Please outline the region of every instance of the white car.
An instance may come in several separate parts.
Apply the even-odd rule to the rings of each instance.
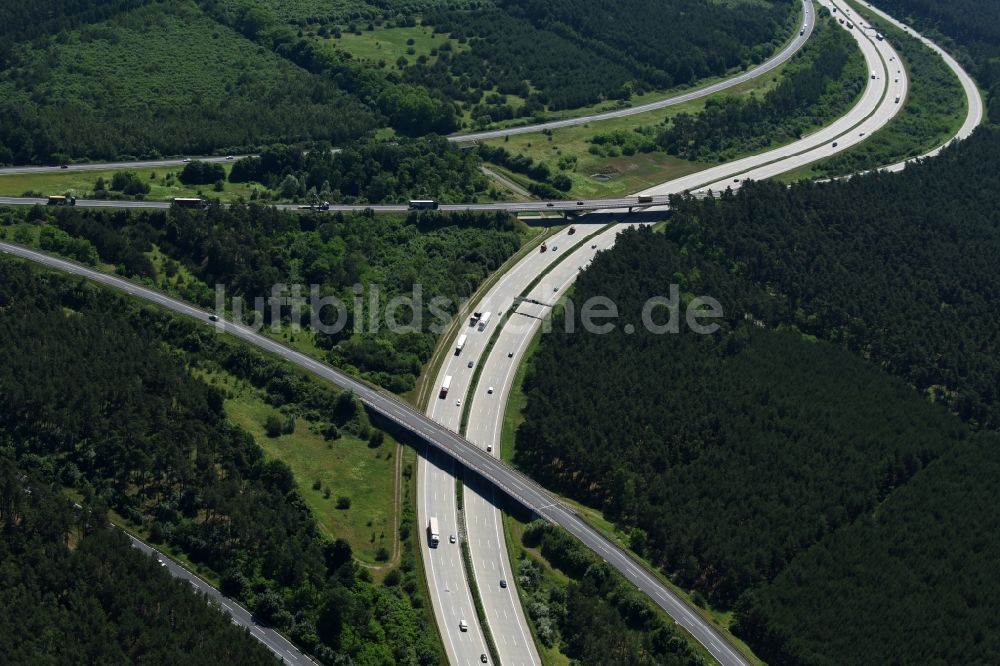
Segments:
[[[468,630],[468,625],[466,621],[462,619],[459,623],[459,627],[460,631],[465,632],[469,631]]]
[[[456,407],[457,406],[461,406],[461,399],[457,399],[455,402]]]
[[[457,540],[455,535],[453,533],[449,538],[449,542],[453,544],[456,543]]]

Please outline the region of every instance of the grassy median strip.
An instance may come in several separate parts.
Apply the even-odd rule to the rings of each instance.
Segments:
[[[460,545],[465,573],[479,623],[482,629],[487,646],[494,664],[500,664],[499,653],[488,622],[476,579],[466,533],[462,532],[460,536]],[[460,479],[456,479],[456,505],[459,515],[459,526],[464,525],[464,484]]]

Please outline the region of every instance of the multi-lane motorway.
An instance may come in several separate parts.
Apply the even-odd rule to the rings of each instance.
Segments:
[[[741,656],[710,626],[628,556],[583,523],[577,516],[536,484],[496,460],[503,407],[517,363],[545,311],[545,305],[523,304],[504,329],[488,358],[481,357],[491,330],[480,332],[465,331],[470,339],[462,355],[449,360],[455,379],[448,399],[433,398],[427,412],[436,420],[423,417],[393,398],[245,328],[226,323],[224,330],[283,357],[324,378],[356,391],[365,403],[428,440],[438,452],[422,472],[418,508],[423,526],[432,510],[442,522],[442,544],[434,553],[425,552],[432,599],[452,663],[474,663],[486,651],[464,579],[458,545],[449,544],[449,534],[467,535],[488,621],[503,663],[537,663],[537,654],[526,630],[503,545],[502,530],[492,493],[499,489],[551,521],[560,524],[612,564],[669,613],[724,664],[745,664]],[[908,87],[904,71],[890,46],[862,30],[855,30],[871,72],[875,75],[856,107],[831,127],[784,148],[652,188],[648,193],[662,196],[679,191],[736,186],[746,178],[762,178],[807,163],[851,146],[890,120],[901,107]],[[572,244],[567,236],[558,236],[549,243],[561,249],[551,254],[531,254],[513,268],[486,296],[489,302],[477,308],[505,309],[541,271]],[[125,290],[189,316],[207,318],[207,313],[129,282],[15,246],[0,243],[0,249]],[[545,304],[560,294],[597,250],[611,246],[617,231],[608,231],[593,239],[555,267],[533,294],[533,299]],[[465,531],[459,523],[455,507],[453,472],[455,461],[489,481],[487,485],[470,479],[465,492]],[[601,201],[536,203],[529,210],[620,208],[639,203],[635,198]],[[970,99],[969,115],[962,131],[971,130],[983,116],[977,90],[965,87]],[[457,399],[472,400],[467,441],[456,435],[461,412]],[[484,366],[476,394],[466,396],[472,374],[467,361]],[[577,239],[589,233],[585,218],[578,225]],[[458,631],[458,619],[468,622],[469,632]],[[509,583],[506,588],[499,586],[501,577]],[[118,206],[123,202],[93,202]],[[127,201],[158,207],[166,205]],[[478,209],[497,208],[489,203]]]
[[[587,242],[566,259],[563,255],[578,241],[596,230],[582,218],[573,237],[565,230],[548,241],[549,252],[528,255],[491,288],[474,309],[480,312],[492,312],[494,317],[484,332],[475,327],[463,327],[456,335],[466,335],[468,340],[460,355],[448,357],[437,376],[435,387],[441,386],[446,376],[453,378],[446,398],[432,398],[427,415],[457,431],[465,401],[472,401],[467,428],[467,438],[490,455],[499,456],[503,412],[516,369],[528,343],[550,307],[598,251],[611,246],[620,227],[601,234]],[[487,622],[494,637],[502,664],[538,664],[537,652],[522,644],[527,632],[505,546],[501,513],[492,487],[473,482],[466,485],[464,500],[465,523],[477,586],[483,599]],[[656,194],[658,203],[669,194],[707,186],[719,190],[719,178],[747,178],[747,169],[769,166],[780,171],[796,167],[804,155],[825,149],[826,143],[851,132],[872,131],[889,120],[901,106],[885,103],[889,88],[885,59],[897,57],[886,44],[884,56],[872,41],[856,34],[871,71],[876,74],[851,112],[832,126],[790,146],[742,161],[735,168],[725,165],[659,186],[641,194]],[[552,269],[540,285],[535,286],[501,331],[490,355],[483,356],[484,347],[498,324],[496,315],[511,308],[515,298],[546,268]],[[424,494],[421,518],[424,524],[430,515],[454,516],[453,498],[446,491]],[[461,577],[461,573],[437,564],[426,571],[431,589],[440,588]],[[701,642],[722,662],[738,663],[741,657],[716,636]],[[443,618],[452,608],[436,609],[445,639],[459,631],[453,618]],[[449,655],[452,663],[470,663],[478,649],[468,640],[468,651]],[[455,483],[445,475],[449,468],[434,468],[434,475],[447,486]],[[478,365],[482,365],[481,376],[472,394],[471,381]],[[433,561],[439,556],[425,546],[425,557]],[[896,91],[905,96],[905,83],[897,82]],[[460,632],[452,646],[463,645]],[[868,119],[866,129],[856,128]],[[686,626],[685,617],[676,619]],[[456,568],[463,564],[455,557]],[[844,140],[845,148],[853,142]]]

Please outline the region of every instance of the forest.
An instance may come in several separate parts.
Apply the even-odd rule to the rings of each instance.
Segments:
[[[80,280],[32,269],[19,261],[0,260],[0,336],[7,342],[0,351],[0,439],[26,473],[45,476],[81,493],[84,505],[105,505],[130,522],[148,529],[152,541],[176,549],[220,579],[222,592],[247,604],[258,620],[280,629],[323,662],[437,664],[442,659],[421,600],[412,556],[383,584],[374,584],[368,572],[354,563],[349,542],[322,537],[286,465],[265,458],[259,444],[225,417],[222,392],[193,377],[186,365],[184,351],[218,338],[207,330],[199,336],[194,322],[181,321]],[[226,363],[235,374],[260,381],[277,400],[311,402],[340,428],[365,428],[363,410],[349,394],[316,393],[297,386],[282,367],[249,350],[237,350]]]
[[[196,663],[241,666],[245,664],[263,665],[276,663],[271,653],[245,630],[236,628],[220,611],[192,592],[187,583],[173,578],[152,559],[131,547],[127,537],[107,525],[107,515],[98,507],[75,507],[53,480],[23,472],[11,457],[10,440],[0,448],[0,588],[5,602],[0,608],[0,650],[6,663],[29,664],[52,663]]]
[[[428,137],[420,139],[403,138],[397,141],[375,141],[359,142],[338,152],[331,152],[329,145],[315,145],[305,152],[299,146],[275,146],[262,151],[259,155],[236,160],[229,177],[230,182],[259,182],[286,198],[351,203],[402,203],[410,199],[430,198],[443,202],[469,202],[487,193],[489,184],[485,176],[478,171],[479,160],[475,152],[461,150],[442,137]]]
[[[434,88],[447,87],[449,79],[458,80],[457,88],[516,95],[527,100],[521,115],[529,115],[542,110],[572,109],[608,99],[628,100],[633,93],[675,87],[760,62],[773,52],[792,28],[798,4],[788,0],[759,5],[712,5],[692,0],[664,3],[647,0],[628,0],[611,6],[594,0],[559,0],[551,3],[532,0],[503,0],[494,7],[460,11],[443,9],[425,13],[424,22],[459,40],[468,39],[471,50],[440,59],[433,65],[407,67],[406,78]]]
[[[539,520],[526,525],[521,542],[527,549],[515,563],[519,586],[527,612],[543,645],[557,645],[560,652],[582,666],[653,666],[702,666],[707,663],[654,604],[597,556],[565,531]],[[563,583],[559,576],[568,577],[568,584]]]
[[[857,47],[846,31],[839,29],[829,20],[819,22],[814,38],[815,44],[799,53],[788,67],[779,84],[760,98],[753,96],[748,99],[729,97],[708,101],[704,110],[696,114],[680,114],[655,138],[655,145],[669,154],[697,161],[724,161],[736,155],[761,150],[776,142],[785,142],[800,138],[803,132],[825,119],[842,116],[865,87],[866,71],[859,57],[851,58]]]
[[[339,144],[355,138],[376,126],[375,114],[330,80],[305,71],[217,23],[187,2],[154,3],[64,32],[59,40],[47,35],[34,42],[21,42],[8,49],[7,63],[0,76],[0,163],[55,163],[84,158],[108,160],[245,149],[279,141],[324,140]]]
[[[1000,148],[1000,131],[986,128],[934,159],[896,174],[876,174],[830,183],[787,186],[755,182],[715,200],[674,197],[672,218],[661,231],[628,230],[579,277],[572,298],[577,305],[598,294],[613,299],[621,316],[610,334],[566,333],[569,308],[556,312],[553,331],[543,336],[525,382],[528,404],[516,436],[515,463],[545,484],[600,509],[626,533],[633,549],[663,568],[677,583],[721,607],[735,609],[734,631],[771,664],[988,663],[997,652],[997,590],[993,573],[998,552],[995,468],[1000,462],[996,392],[1000,382],[995,326],[999,313],[994,256],[1000,255],[996,174],[986,168]],[[704,294],[720,301],[725,314],[715,335],[647,332],[639,316],[648,297],[667,294],[677,284],[679,309]]]
[[[994,267],[1000,247],[1000,228],[994,211],[1000,210],[1000,175],[982,165],[994,163],[1000,147],[1000,130],[982,127],[973,137],[901,175],[878,174],[827,184],[799,184],[787,189],[777,184],[757,183],[717,202],[678,199],[667,234],[681,246],[725,258],[743,278],[779,293],[772,325],[787,325],[842,345],[909,383],[930,399],[945,404],[971,424],[1000,428],[1000,342],[989,324],[1000,316],[1000,277]]]
[[[687,257],[668,237],[647,231],[622,233],[613,252],[602,254],[576,284],[576,302],[601,295],[616,303],[621,318],[617,330],[604,336],[568,331],[559,318],[534,358],[524,386],[529,403],[516,439],[515,462],[542,483],[602,509],[611,521],[642,528],[632,546],[668,571],[678,583],[721,605],[732,605],[746,588],[771,580],[801,550],[872,509],[894,489],[966,436],[942,407],[933,405],[847,351],[822,342],[807,343],[796,333],[759,329],[752,320],[770,321],[766,296],[711,264]],[[678,284],[684,299],[708,293],[725,305],[725,331],[707,336],[685,330],[678,334],[654,334],[645,329],[639,316],[647,299],[666,294],[668,284]],[[593,359],[600,359],[601,371],[595,373]]]
[[[330,363],[399,393],[410,390],[436,344],[434,299],[444,299],[440,312],[450,317],[487,276],[518,250],[523,239],[514,219],[503,213],[492,214],[427,212],[400,217],[332,214],[316,215],[285,212],[254,204],[196,210],[175,208],[168,211],[144,212],[38,208],[0,211],[0,228],[11,240],[66,255],[86,263],[108,262],[124,275],[144,280],[181,298],[208,308],[216,308],[215,285],[223,285],[228,297],[241,296],[248,305],[244,317],[256,297],[269,298],[274,284],[302,284],[307,297],[310,285],[318,285],[320,296],[336,296],[345,305],[346,323],[339,333],[321,334],[307,327],[299,336]],[[383,312],[395,296],[412,296],[418,287],[422,301],[417,304],[423,324],[418,331],[393,331],[385,325],[372,329],[356,307],[354,285],[366,288],[365,311],[376,288],[379,292],[378,312]],[[286,324],[291,314],[291,305],[280,310]],[[272,324],[270,307],[265,308],[265,323]],[[326,311],[324,321],[331,324],[337,317]],[[307,308],[302,324],[308,327],[310,319]],[[404,308],[400,322],[409,321]]]

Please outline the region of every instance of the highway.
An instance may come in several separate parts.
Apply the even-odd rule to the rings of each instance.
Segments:
[[[550,496],[543,489],[521,475],[498,462],[492,457],[498,452],[499,428],[496,424],[501,416],[513,371],[531,336],[530,330],[512,327],[516,321],[539,321],[531,318],[543,313],[533,313],[523,305],[501,335],[500,341],[489,358],[476,361],[486,363],[477,394],[468,399],[474,400],[469,425],[469,436],[479,447],[457,436],[446,427],[420,417],[392,397],[366,387],[334,370],[283,347],[266,338],[262,338],[231,324],[225,324],[227,331],[281,355],[303,367],[338,384],[354,389],[367,404],[428,439],[439,450],[445,453],[445,457],[434,460],[436,470],[434,495],[435,507],[447,504],[449,500],[454,513],[453,482],[451,495],[444,491],[437,500],[438,490],[450,486],[445,478],[452,476],[454,459],[458,458],[470,469],[476,471],[502,491],[508,494],[546,518],[563,526],[616,567],[684,626],[724,664],[745,663],[712,628],[690,611],[661,584],[646,573],[642,568],[580,521],[573,513]],[[722,189],[726,186],[739,186],[732,179],[758,178],[768,171],[780,172],[842,150],[862,139],[860,132],[870,133],[893,117],[901,106],[892,101],[899,90],[905,98],[906,87],[905,70],[901,70],[902,78],[886,86],[893,65],[898,63],[898,58],[884,42],[868,39],[868,46],[862,45],[865,56],[877,78],[868,87],[855,109],[833,126],[832,134],[822,135],[823,130],[799,142],[754,158],[719,167],[650,189],[646,193],[662,196],[687,189]],[[491,552],[488,537],[474,538],[474,533],[485,534],[491,527],[483,507],[493,507],[492,486],[484,486],[470,480],[466,493],[466,519],[470,546],[486,549],[478,552],[473,548],[473,558],[478,579],[487,581],[485,585],[480,582],[489,621],[495,637],[502,654],[503,636],[517,636],[519,622],[515,618],[506,629],[499,619],[506,603],[503,594],[493,594],[502,588],[493,585],[490,563]],[[544,301],[545,289],[556,289],[552,294],[561,294],[574,277],[577,271],[589,261],[587,252],[592,244],[598,245],[598,249],[611,246],[616,229],[599,236],[557,267],[546,279],[547,287],[540,285],[535,291],[542,290],[536,297]],[[207,314],[196,309],[119,279],[90,271],[89,278],[112,285],[161,304],[187,315],[206,318]],[[533,279],[555,254],[542,255],[538,253],[529,256],[523,261],[534,260],[521,271],[517,270],[520,263],[508,274],[513,276],[492,298],[501,302],[505,299],[511,300],[525,286],[524,277],[529,276]],[[478,655],[486,650],[474,645],[477,640],[481,646],[483,639],[473,611],[466,619],[469,623],[468,641],[468,648],[454,663],[465,663],[469,657]],[[6,244],[0,244],[5,251],[18,254],[31,253],[30,259],[72,272],[89,270],[63,262],[70,267],[55,265],[59,260]],[[455,413],[447,413],[454,407],[460,419],[460,409],[449,396],[445,401],[433,398],[429,411],[430,415],[455,422]],[[588,210],[609,208],[615,209],[638,203],[634,197],[614,200],[595,200],[586,202],[579,210]],[[470,345],[460,358],[467,363],[473,353],[482,354],[482,349],[476,352],[471,340],[478,337],[477,343],[484,347],[490,331],[475,335],[470,334]],[[509,571],[505,551],[493,560],[494,571],[504,575]],[[506,209],[529,204],[478,204],[476,210]],[[463,391],[457,374],[452,395],[464,395],[468,388],[468,378]],[[510,657],[511,661],[502,656],[503,663],[532,663],[529,657]],[[519,606],[512,585],[507,588],[506,596],[519,611]],[[496,541],[502,546],[502,527],[494,520],[492,528],[497,537]],[[572,244],[567,240],[555,239],[549,242],[564,250]],[[152,205],[148,202],[98,202],[98,204],[145,203],[144,207],[165,207],[166,204]],[[587,226],[585,218],[578,223],[578,238],[585,236]],[[426,512],[431,505],[424,499],[417,505],[424,508],[425,514],[419,518],[426,527]],[[552,210],[543,202],[531,202],[535,208],[522,210]],[[448,545],[448,529],[442,525],[442,546]],[[491,437],[496,443],[493,452],[489,454],[482,448],[489,444]],[[496,390],[494,396],[484,395],[484,387],[493,385]],[[459,556],[457,563],[454,557],[447,566],[461,568]],[[442,605],[439,598],[434,600],[435,611],[442,620],[438,606]],[[505,349],[510,349],[515,355],[511,360],[506,357]],[[441,626],[447,635],[449,625],[446,620]],[[558,202],[564,205],[575,206],[575,202]],[[507,341],[508,327],[514,337]],[[470,499],[470,492],[482,500]],[[112,284],[105,280],[117,280],[120,284]],[[886,94],[890,86],[895,86],[890,94]],[[838,146],[833,147],[831,139],[838,142]],[[428,580],[433,580],[428,566]],[[454,655],[460,654],[453,644]],[[7,203],[6,199],[0,199],[0,204]],[[450,641],[446,635],[446,649]],[[970,103],[970,119],[973,111]],[[465,205],[454,209],[466,209]],[[19,198],[15,203],[24,203]],[[403,207],[394,207],[396,212]],[[270,344],[279,349],[269,348]],[[442,560],[450,559],[443,555]],[[454,528],[459,529],[456,521]]]
[[[223,595],[215,588],[195,574],[127,532],[124,532],[129,539],[133,547],[157,559],[164,568],[173,576],[189,583],[193,590],[205,595],[207,599],[222,611],[229,614],[233,623],[244,628],[284,663],[314,666],[315,662],[299,650],[279,633],[268,627],[257,624],[253,619],[252,614],[239,604]]]
[[[491,488],[485,488],[474,478],[467,478],[464,493],[465,527],[477,581],[491,631],[502,663],[509,666],[541,663],[525,619],[512,577],[495,500]],[[479,312],[492,312],[489,324],[481,331],[478,326],[463,325],[457,334],[468,337],[461,354],[455,355],[453,346],[435,379],[434,390],[426,411],[428,416],[455,433],[459,431],[463,409],[460,403],[468,393],[473,375],[503,310],[510,306],[510,293],[530,281],[551,262],[549,256],[534,251],[515,265],[485,294],[476,307]],[[454,498],[443,486],[454,487],[455,477],[435,478],[422,473],[423,469],[433,466],[433,462],[420,459],[418,466],[418,487],[432,479],[440,484],[433,493],[422,492],[418,515],[425,527],[431,515],[451,517],[455,510]],[[436,563],[441,555],[428,547],[425,540],[423,547],[425,561],[436,562],[425,571],[430,589],[442,589],[464,574],[439,567]],[[548,238],[548,246],[568,248],[572,243],[566,230]],[[436,609],[440,628],[446,639],[457,631],[454,621],[441,621],[444,609]],[[479,659],[479,653],[473,652],[449,654],[450,663],[467,663],[469,658]],[[453,377],[448,396],[440,397],[439,390],[446,376]],[[442,542],[441,548],[457,550],[458,546]],[[506,589],[499,586],[501,578],[509,582]],[[463,567],[463,561],[457,560],[454,566]]]
[[[545,212],[581,213],[611,208],[623,208],[640,206],[636,196],[601,199],[565,200],[539,200],[508,202],[484,203],[440,204],[438,211],[447,212],[476,211],[480,212],[501,211],[512,213]],[[283,204],[274,205],[276,209],[306,213],[315,212],[331,212],[360,213],[369,209],[377,214],[397,214],[409,212],[409,207],[405,204],[371,205],[331,205],[327,211],[310,211],[306,206]],[[161,201],[107,200],[87,199],[77,199],[75,206],[82,208],[115,208],[153,210],[163,210],[171,208],[172,202]],[[47,198],[25,197],[0,197],[0,205],[47,205]],[[642,205],[666,204],[666,197],[654,197],[653,202]]]
[[[880,41],[859,28],[847,31],[857,40],[865,59],[869,75],[868,83],[860,99],[848,113],[833,123],[791,144],[763,153],[724,164],[645,190],[640,194],[661,196],[680,191],[721,191],[727,188],[737,189],[745,180],[762,180],[812,163],[848,149],[862,142],[898,114],[904,105],[909,83],[907,75],[898,55],[887,41]],[[823,0],[822,5],[838,8],[838,14],[847,14],[849,7],[842,1]]]

